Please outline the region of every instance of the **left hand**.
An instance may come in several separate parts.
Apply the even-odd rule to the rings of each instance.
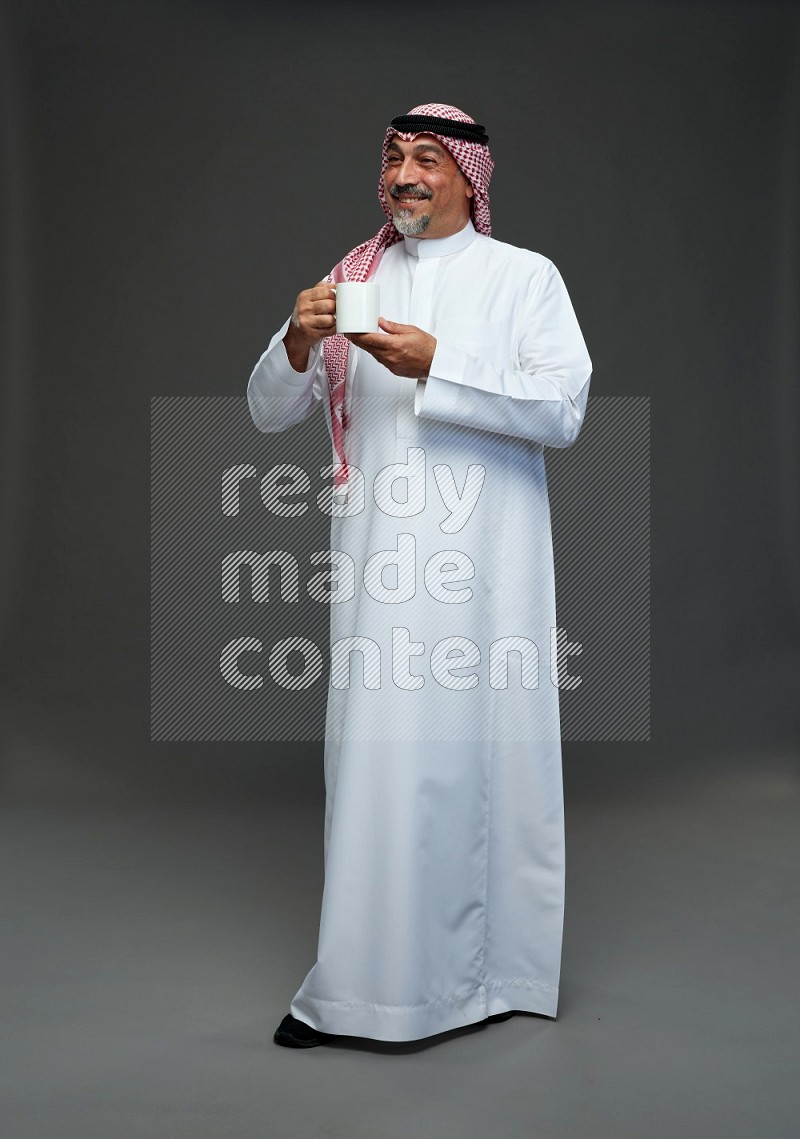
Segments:
[[[347,334],[347,339],[369,353],[395,375],[415,379],[427,379],[437,343],[436,338],[415,326],[392,322],[380,317],[378,323],[386,334],[376,333]]]

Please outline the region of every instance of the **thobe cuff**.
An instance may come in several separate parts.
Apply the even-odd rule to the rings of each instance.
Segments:
[[[317,345],[310,349],[307,368],[302,372],[296,371],[290,362],[283,339],[288,329],[288,321],[279,335],[278,341],[274,350],[277,357],[275,361],[277,375],[285,383],[291,386],[302,386],[307,385],[319,362],[323,341],[319,341]]]
[[[247,399],[253,421],[261,431],[270,432],[282,431],[303,419],[312,409],[315,399],[321,398],[320,384],[323,372],[321,343],[310,350],[307,370],[298,372],[293,369],[282,340],[289,326],[288,319],[272,340],[253,370],[247,388]]]
[[[415,396],[414,408],[415,414],[440,419],[447,419],[454,412],[459,394],[459,387],[466,365],[465,352],[438,339],[431,365],[429,375],[425,381],[418,381]]]

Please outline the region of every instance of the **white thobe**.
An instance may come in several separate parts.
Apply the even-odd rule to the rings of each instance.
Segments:
[[[336,572],[331,615],[331,673],[326,720],[324,882],[317,958],[290,1004],[292,1014],[321,1031],[398,1041],[428,1037],[513,1008],[556,1017],[563,932],[565,852],[557,661],[550,648],[557,628],[551,534],[543,446],[566,447],[576,440],[585,414],[592,365],[564,283],[551,260],[478,234],[470,221],[461,232],[443,239],[406,238],[386,251],[376,273],[383,317],[429,331],[438,341],[426,381],[395,376],[369,354],[351,344],[348,369],[349,421],[346,449],[352,479],[332,518],[330,555]],[[250,377],[247,394],[252,418],[261,431],[280,431],[302,420],[321,400],[330,430],[331,416],[321,345],[311,353],[306,372],[293,371],[282,343],[289,321],[274,336]]]

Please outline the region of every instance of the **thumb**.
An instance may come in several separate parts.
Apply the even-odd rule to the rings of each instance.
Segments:
[[[395,322],[390,321],[380,316],[378,322],[380,328],[387,332],[394,333],[400,332],[407,328],[405,325]]]

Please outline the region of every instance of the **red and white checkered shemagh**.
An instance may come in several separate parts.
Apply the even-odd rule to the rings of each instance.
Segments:
[[[373,276],[386,249],[401,240],[403,236],[394,225],[392,211],[385,194],[383,176],[388,162],[387,147],[394,136],[409,142],[421,133],[431,134],[448,150],[473,188],[474,195],[471,201],[471,217],[476,230],[489,237],[491,233],[488,187],[494,166],[487,144],[441,135],[432,130],[411,133],[394,130],[390,125],[383,140],[381,169],[378,186],[378,195],[384,212],[389,220],[375,236],[350,251],[325,279],[332,283],[347,281],[364,282]],[[344,335],[332,335],[323,340],[323,356],[329,382],[333,444],[340,463],[334,467],[334,485],[347,484],[348,470],[345,455],[345,441],[347,429],[346,380],[350,342]],[[415,106],[408,114],[433,116],[465,123],[475,123],[474,119],[456,107],[444,104],[433,103]]]

